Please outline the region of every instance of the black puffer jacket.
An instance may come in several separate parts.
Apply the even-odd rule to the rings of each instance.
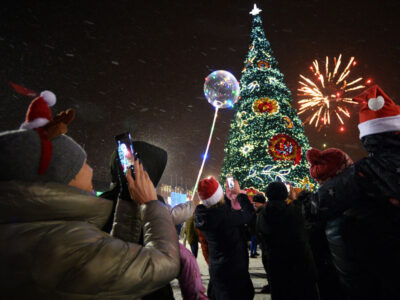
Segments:
[[[369,157],[363,158],[323,185],[318,192],[309,198],[311,216],[317,215],[320,220],[327,220],[326,234],[328,239],[335,266],[338,271],[348,299],[397,299],[400,292],[398,269],[400,265],[400,203],[400,135],[397,131],[366,136],[362,140],[363,145],[369,153]]]
[[[209,299],[224,300],[246,300],[253,299],[254,295],[254,289],[250,277],[248,269],[248,254],[246,241],[244,235],[243,225],[251,222],[255,215],[255,211],[246,195],[240,194],[237,198],[242,208],[241,210],[233,210],[228,204],[222,204],[218,206],[207,208],[203,205],[199,205],[196,209],[195,214],[195,225],[205,236],[208,242],[210,282],[208,293]]]
[[[346,210],[350,208],[362,207],[363,208],[370,207],[375,208],[380,207],[392,206],[394,210],[400,210],[400,134],[391,132],[365,136],[362,140],[363,145],[368,152],[370,156],[362,159],[346,169],[342,173],[326,183],[318,190],[318,195],[313,204],[322,218],[327,219],[338,216]]]
[[[283,201],[268,201],[266,206],[262,209],[258,218],[256,227],[258,235],[268,255],[268,267],[271,289],[271,298],[277,300],[289,300],[302,299],[313,300],[318,299],[316,272],[311,250],[309,245],[305,227],[305,221],[301,211],[301,207],[293,203],[288,205]]]

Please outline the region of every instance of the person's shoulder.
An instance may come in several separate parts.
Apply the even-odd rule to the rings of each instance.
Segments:
[[[94,225],[87,222],[81,221],[63,221],[53,227],[48,231],[44,237],[44,240],[48,243],[52,244],[56,246],[60,244],[65,244],[67,245],[73,243],[76,245],[80,243],[84,244],[89,243],[101,238],[110,238],[109,234],[104,232],[98,228]]]
[[[83,221],[64,221],[46,225],[42,227],[41,239],[38,241],[36,249],[42,249],[35,254],[36,265],[59,264],[59,271],[70,267],[68,264],[74,263],[82,257],[84,257],[97,249],[99,245],[104,245],[106,240],[118,240],[113,238],[108,234],[102,231],[94,225]]]

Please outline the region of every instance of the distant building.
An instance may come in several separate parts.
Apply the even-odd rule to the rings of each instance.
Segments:
[[[165,184],[161,184],[157,189],[157,194],[161,195],[168,204],[172,205],[172,204],[176,205],[179,202],[183,202],[183,198],[182,194],[186,196],[186,201],[190,201],[192,193],[192,190],[189,190],[184,188],[180,186],[173,186]],[[173,197],[174,201],[172,199]]]

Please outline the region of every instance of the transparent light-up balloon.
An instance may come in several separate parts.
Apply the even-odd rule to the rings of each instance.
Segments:
[[[205,162],[208,156],[208,152],[210,147],[211,142],[219,109],[227,107],[232,107],[237,100],[239,96],[240,90],[239,84],[235,77],[229,72],[222,70],[212,72],[205,80],[204,87],[204,93],[209,103],[213,105],[215,109],[215,113],[206,149],[204,154],[202,163],[195,184],[192,195],[192,201],[197,189],[197,187],[204,168]]]
[[[210,104],[211,104],[216,108],[221,108],[232,107],[237,100],[239,96],[240,90],[239,84],[235,77],[230,72],[222,70],[218,70],[213,72],[206,77],[204,85],[204,92],[205,96]]]

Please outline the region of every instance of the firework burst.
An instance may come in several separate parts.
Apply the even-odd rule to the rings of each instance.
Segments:
[[[354,57],[351,57],[347,64],[341,72],[342,57],[341,53],[338,58],[334,57],[332,67],[330,70],[330,59],[326,56],[325,66],[320,66],[317,60],[313,60],[313,64],[310,68],[314,75],[316,80],[313,80],[300,74],[300,87],[298,96],[303,97],[297,102],[300,104],[299,115],[309,111],[310,113],[305,122],[316,127],[319,125],[319,130],[323,127],[331,124],[332,118],[336,117],[339,122],[344,125],[344,118],[350,118],[350,112],[347,106],[357,104],[351,97],[353,92],[366,87],[361,84],[362,77],[355,79],[351,79],[351,68],[357,64]]]

